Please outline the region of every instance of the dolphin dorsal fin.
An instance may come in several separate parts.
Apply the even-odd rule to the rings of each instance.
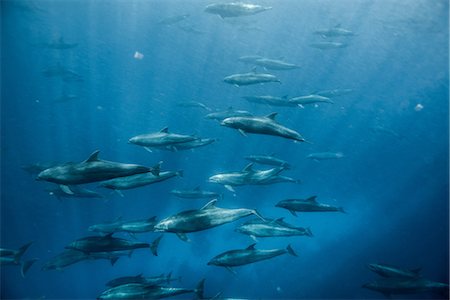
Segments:
[[[163,133],[168,133],[169,131],[168,132],[168,127],[165,127],[161,129],[160,132]]]
[[[200,186],[198,186],[194,188],[194,191],[200,191]]]
[[[284,221],[284,217],[280,217],[282,218],[279,218],[275,220],[277,223],[282,222]]]
[[[314,202],[318,202],[316,200],[317,196],[312,196],[308,198],[307,197],[306,201]]]
[[[242,172],[254,172],[254,171],[252,167],[253,167],[254,163],[249,163],[248,165],[243,168]]]
[[[115,233],[113,231],[112,233],[109,233],[103,237],[106,239],[111,239],[113,234]]]
[[[250,245],[244,250],[255,250],[255,247],[256,243],[254,243]]]
[[[200,209],[202,210],[211,209],[216,207],[215,205],[218,199],[213,199]]]
[[[278,113],[277,112],[273,112],[275,113],[272,113],[266,116],[266,118],[268,118],[272,120],[275,120],[275,118]]]
[[[98,161],[99,159],[98,157],[100,150],[97,150],[91,154],[88,158],[88,159],[85,160],[85,162],[91,162]]]

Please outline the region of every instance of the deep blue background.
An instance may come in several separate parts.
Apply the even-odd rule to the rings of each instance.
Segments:
[[[1,247],[16,248],[31,240],[36,241],[23,258],[41,258],[23,280],[17,267],[1,268],[1,298],[95,298],[104,288],[104,283],[114,277],[142,273],[149,276],[171,271],[183,280],[178,286],[193,287],[199,279],[206,278],[206,295],[213,295],[222,290],[224,296],[255,298],[378,298],[382,295],[363,289],[361,285],[376,278],[365,266],[372,262],[382,262],[410,268],[422,267],[424,277],[448,283],[448,210],[449,177],[448,172],[448,1],[406,0],[393,1],[325,0],[258,1],[263,5],[273,6],[272,10],[253,16],[226,21],[202,11],[210,1],[59,1],[3,1],[1,9]],[[239,268],[237,277],[223,269],[205,265],[210,258],[226,250],[244,248],[253,241],[233,231],[244,220],[206,231],[190,234],[191,243],[185,243],[168,233],[161,242],[158,258],[144,250],[137,250],[131,258],[121,258],[113,268],[108,261],[83,262],[69,267],[62,272],[39,270],[44,262],[61,251],[72,240],[88,235],[87,226],[121,217],[125,219],[168,216],[184,209],[202,207],[206,201],[177,199],[168,193],[172,188],[190,188],[198,186],[226,193],[219,206],[256,208],[266,217],[286,217],[287,222],[312,228],[314,238],[303,237],[262,239],[257,248],[284,248],[290,242],[300,257],[285,256]],[[106,199],[70,199],[60,202],[45,191],[47,186],[22,170],[21,166],[35,162],[83,160],[96,149],[101,150],[100,157],[109,160],[152,165],[163,159],[163,170],[185,170],[184,178],[124,192],[125,198],[100,189]],[[246,137],[205,118],[202,109],[177,107],[176,102],[198,100],[217,110],[231,106],[263,115],[277,110],[279,122],[297,130],[314,144],[298,144],[276,137],[252,135]],[[272,153],[287,160],[295,167],[284,175],[302,179],[303,184],[238,187],[236,198],[222,187],[208,184],[206,178],[220,171],[240,170],[246,163],[244,155]],[[236,88],[222,82],[224,76],[252,69],[236,59],[253,53],[302,65],[299,70],[274,72],[283,83]],[[151,153],[125,142],[132,136],[158,130],[167,126],[174,132],[219,138],[213,145],[193,151]],[[314,91],[335,88],[352,88],[354,93],[335,99],[336,104],[302,109],[270,107],[248,103],[240,96],[264,94],[298,96]],[[318,200],[344,207],[348,214],[302,214],[297,218],[274,206],[280,199],[318,195]],[[338,24],[357,33],[355,37],[333,39],[350,43],[347,48],[323,51],[308,46],[322,40],[313,30],[332,27]],[[58,78],[46,78],[40,72],[58,62],[83,76],[84,83],[66,83]],[[182,31],[176,26],[161,26],[156,23],[168,16],[190,13],[185,23],[204,33],[194,34]],[[340,150],[346,158],[318,163],[305,159],[307,153]],[[77,42],[80,46],[71,50],[52,50],[38,46],[63,36],[68,43]],[[53,103],[63,92],[80,95],[80,99],[65,103]],[[379,124],[398,132],[399,137],[375,132],[370,128]],[[156,234],[138,235],[141,241],[152,241]],[[132,58],[136,50],[146,55],[142,61]],[[421,294],[409,297],[428,298],[434,295]],[[414,109],[418,103],[424,106],[419,112]]]

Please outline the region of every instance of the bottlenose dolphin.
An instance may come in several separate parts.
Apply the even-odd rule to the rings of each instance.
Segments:
[[[298,106],[303,108],[304,105],[322,103],[328,103],[333,104],[334,102],[329,98],[317,95],[305,95],[307,96],[302,96],[291,98],[288,100],[290,103],[298,105]]]
[[[222,173],[211,176],[208,181],[214,183],[223,184],[229,191],[235,192],[232,186],[249,185],[253,185],[262,184],[266,181],[282,172],[286,168],[282,167],[274,168],[266,170],[253,170],[253,163],[249,163],[241,172]]]
[[[221,125],[240,130],[239,131],[242,135],[246,136],[245,132],[246,133],[251,133],[278,136],[285,138],[294,140],[300,142],[307,142],[299,133],[280,124],[275,120],[277,113],[272,113],[268,115],[261,117],[232,117],[224,119],[221,123]]]
[[[131,234],[149,232],[153,231],[154,226],[157,222],[156,220],[156,216],[145,219],[136,220],[128,221],[123,221],[121,217],[112,222],[92,225],[87,229],[90,231],[97,232],[109,234],[117,232],[127,232]]]
[[[295,103],[289,102],[289,99],[286,97],[288,96],[278,97],[268,95],[264,95],[262,96],[244,96],[243,98],[249,102],[261,104],[264,104],[272,106],[283,107],[295,107],[298,105]]]
[[[272,8],[273,7],[265,7],[258,5],[239,2],[233,2],[229,3],[216,3],[207,5],[204,11],[208,13],[218,15],[222,18],[236,17],[253,15],[259,13],[263,12]]]
[[[159,171],[158,166],[151,168],[133,164],[126,164],[98,159],[99,149],[89,156],[89,158],[82,162],[78,163],[73,163],[71,162],[59,165],[45,170],[39,173],[36,180],[43,180],[55,183],[60,184],[63,191],[69,194],[72,194],[68,185],[73,185],[96,182],[119,177],[129,176],[137,174],[152,172],[158,174]]]
[[[270,259],[277,256],[282,255],[287,253],[293,256],[297,256],[297,255],[289,244],[286,249],[282,249],[260,250],[255,249],[256,244],[252,244],[245,249],[233,250],[227,251],[216,256],[208,262],[208,265],[213,265],[217,266],[226,267],[229,271],[234,272],[231,268],[237,266],[249,264],[264,260]]]
[[[278,237],[301,236],[307,236],[312,237],[313,235],[309,228],[296,227],[283,221],[284,218],[275,219],[267,219],[263,221],[259,219],[254,219],[247,222],[235,229],[235,231],[245,234],[249,236],[256,241],[256,237]]]
[[[131,241],[120,238],[112,237],[112,234],[109,234],[105,236],[91,236],[79,239],[72,242],[64,248],[68,249],[72,249],[84,252],[84,253],[89,254],[99,252],[125,251],[129,250],[133,250],[143,248],[149,248],[154,256],[157,256],[157,248],[162,237],[162,235],[155,239],[151,244]]]
[[[449,285],[445,283],[436,282],[420,278],[384,278],[370,283],[364,284],[363,287],[372,290],[377,291],[383,294],[388,298],[390,298],[392,294],[408,294],[428,292],[447,293],[447,298],[448,296]]]
[[[341,152],[333,153],[335,152],[321,152],[317,153],[312,153],[305,157],[316,161],[335,159],[339,159],[344,157],[344,154]]]
[[[163,25],[167,26],[179,23],[180,22],[187,19],[187,18],[191,16],[188,14],[181,14],[183,15],[179,15],[167,17],[156,23],[159,25]]]
[[[256,59],[253,63],[266,69],[275,70],[291,70],[300,68],[300,66],[282,61],[282,60],[271,59],[267,58],[259,58],[261,59]]]
[[[178,237],[184,241],[188,241],[186,233],[201,231],[225,224],[253,214],[263,219],[256,210],[243,208],[233,209],[220,208],[215,206],[217,199],[208,202],[203,208],[196,210],[189,210],[181,212],[166,218],[157,223],[154,228],[156,232],[169,232],[176,233]]]
[[[0,248],[0,266],[13,265],[20,265],[21,267],[21,274],[24,278],[26,273],[33,264],[33,263],[37,261],[39,259],[33,259],[25,261],[22,261],[21,259],[23,255],[33,242],[29,242],[18,249],[12,249]]]
[[[170,284],[173,281],[178,281],[181,279],[179,278],[172,278],[172,272],[171,272],[166,275],[162,274],[158,276],[148,277],[144,277],[142,273],[136,276],[126,276],[113,279],[106,283],[106,286],[113,287],[115,287],[121,285],[132,283],[136,283],[148,285],[158,286],[166,284]]]
[[[373,263],[368,265],[368,268],[379,275],[385,277],[406,278],[417,278],[421,277],[420,272],[421,268],[411,270],[387,265],[383,264],[379,264]]]
[[[352,31],[342,28],[339,24],[332,28],[321,29],[314,31],[314,35],[315,34],[319,35],[324,38],[339,37],[345,36],[346,37],[355,35]]]
[[[222,194],[215,192],[203,190],[198,186],[193,189],[182,190],[174,189],[170,191],[170,193],[177,197],[189,199],[205,199],[220,198]]]
[[[161,147],[154,147],[162,150],[166,150],[174,152],[202,147],[211,144],[217,140],[213,138],[199,138],[197,139],[189,142],[179,143],[173,145],[169,145]]]
[[[100,194],[94,191],[87,189],[81,187],[76,185],[70,185],[72,186],[68,186],[68,187],[71,192],[71,194],[66,193],[66,192],[59,187],[53,189],[49,189],[47,190],[48,194],[55,197],[59,200],[61,200],[61,198],[102,198],[104,197]]]
[[[143,147],[150,152],[152,147],[158,147],[171,146],[175,147],[179,143],[191,142],[199,138],[193,136],[170,133],[167,126],[158,132],[140,135],[130,138],[128,142],[132,144],[138,145]]]
[[[257,55],[246,55],[238,58],[238,61],[245,63],[255,64],[254,63],[255,61],[260,59],[264,59],[264,57]]]
[[[291,167],[289,163],[288,162],[270,155],[249,155],[251,156],[246,156],[245,159],[250,160],[248,161],[255,162],[261,164],[269,165],[278,167],[282,167],[285,169],[290,169]]]
[[[325,41],[327,42],[323,42],[311,43],[310,45],[311,47],[323,50],[334,49],[347,47],[347,44],[341,42],[337,42]]]
[[[320,203],[316,201],[317,196],[313,196],[306,199],[289,199],[283,200],[279,202],[274,206],[284,208],[288,210],[295,216],[297,216],[296,212],[339,212],[346,213],[342,207],[337,207],[326,204]]]
[[[227,110],[214,112],[206,115],[205,118],[209,119],[213,119],[219,121],[221,121],[225,119],[230,117],[249,116],[253,116],[250,112],[241,110],[235,110],[230,106]]]
[[[253,72],[239,74],[235,74],[228,76],[224,78],[224,82],[231,84],[237,87],[256,84],[275,82],[281,83],[281,82],[275,75],[263,73],[256,73],[255,71],[251,71]]]

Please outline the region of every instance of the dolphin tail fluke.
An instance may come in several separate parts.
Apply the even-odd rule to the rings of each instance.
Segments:
[[[286,252],[293,256],[298,257],[298,256],[294,251],[290,244],[289,244],[286,249],[288,251]]]
[[[195,292],[195,299],[205,299],[204,296],[204,285],[205,279],[201,279],[203,280],[200,280],[196,287]]]
[[[309,237],[313,237],[314,236],[310,228],[308,226],[305,230],[306,235]]]
[[[69,195],[74,195],[74,193],[69,186],[65,185],[61,185],[63,184],[59,185],[60,189],[65,193]]]
[[[25,277],[25,275],[29,269],[38,259],[36,258],[34,259],[33,259],[23,262],[21,268],[21,274],[24,279]]]
[[[161,235],[153,241],[150,245],[150,249],[152,253],[154,256],[158,256],[158,251],[157,253],[158,246],[163,236],[164,235]]]
[[[14,257],[14,259],[15,263],[19,263],[20,260],[22,256],[31,245],[32,244],[35,242],[30,242],[26,244],[19,248],[17,253]]]
[[[153,153],[152,149],[148,147],[144,147],[145,150],[151,153]]]
[[[191,241],[185,233],[178,232],[180,233],[176,233],[177,237],[183,241],[185,242],[189,242]]]
[[[252,210],[252,214],[253,214],[258,217],[265,222],[267,222],[267,220],[263,217],[262,216],[256,209],[254,210]]]

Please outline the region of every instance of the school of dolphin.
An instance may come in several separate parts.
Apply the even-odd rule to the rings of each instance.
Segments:
[[[224,194],[195,187],[190,189],[172,189],[169,194],[182,198],[210,200],[203,207],[182,211],[166,217],[149,216],[135,220],[116,219],[106,223],[92,224],[87,230],[96,234],[79,238],[64,246],[64,250],[43,265],[41,270],[61,270],[80,261],[102,259],[110,261],[113,266],[121,256],[131,256],[136,249],[149,249],[154,256],[158,256],[158,246],[164,234],[175,234],[181,241],[188,242],[191,234],[249,217],[253,217],[237,227],[234,231],[248,236],[256,242],[241,249],[232,249],[219,254],[204,263],[211,266],[223,267],[233,273],[237,267],[273,258],[286,254],[296,257],[297,253],[289,243],[282,249],[256,249],[257,238],[305,236],[313,238],[313,230],[286,223],[283,217],[273,219],[265,218],[254,208],[227,208],[218,206]],[[62,163],[38,163],[24,167],[26,171],[37,175],[36,180],[54,183],[55,187],[46,191],[58,198],[102,198],[101,194],[79,185],[98,182],[100,187],[110,189],[122,195],[124,190],[142,187],[184,175],[182,170],[165,171],[163,162],[156,162],[150,167],[127,163],[102,160],[99,155],[100,151],[96,150],[83,161]],[[106,283],[107,288],[96,298],[101,299],[157,299],[192,293],[199,299],[219,299],[221,294],[211,297],[203,296],[205,279],[200,280],[196,288],[179,288],[171,286],[172,282],[180,280],[170,273],[151,277],[141,274],[116,278]],[[176,104],[183,107],[199,107],[209,113],[204,118],[218,121],[221,126],[235,129],[244,136],[248,134],[260,134],[309,143],[300,133],[279,123],[275,112],[265,116],[256,116],[249,112],[230,107],[223,111],[215,111],[203,103],[192,101]],[[250,163],[240,170],[212,175],[207,181],[224,186],[228,190],[236,194],[236,188],[243,185],[267,185],[285,182],[298,184],[301,180],[281,175],[292,167],[290,163],[272,155],[252,155],[244,158]],[[410,270],[379,264],[370,264],[369,269],[381,276],[379,280],[364,285],[365,288],[380,292],[385,295],[448,290],[448,285],[423,279],[418,270]],[[128,144],[141,147],[147,151],[180,151],[207,146],[214,143],[217,139],[172,132],[166,127],[156,132],[145,133],[129,138]],[[265,95],[256,95],[242,97],[248,102],[277,107],[295,107],[302,108],[307,105],[334,104],[333,98],[353,92],[349,89],[334,89],[290,98]],[[316,195],[303,199],[284,199],[273,205],[295,215],[299,213],[318,212],[345,212],[343,208],[319,202]],[[272,8],[237,2],[207,5],[205,13],[218,15],[221,19],[259,14]],[[281,82],[275,75],[267,73],[257,73],[255,68],[251,72],[226,76],[223,82],[238,87],[256,84],[277,83]],[[324,41],[309,45],[322,50],[347,47],[346,43],[329,40],[335,37],[355,37],[354,32],[338,26],[315,31]],[[278,59],[266,58],[258,55],[240,56],[239,61],[265,70],[282,71],[294,70],[301,67]],[[0,249],[1,265],[19,265],[23,277],[37,259],[23,261],[22,257],[32,243],[30,242],[17,249]],[[58,77],[67,82],[84,80],[80,75],[58,64],[43,71],[45,77]],[[117,233],[125,233],[133,237],[138,234],[152,232],[161,234],[151,244],[117,237]],[[316,161],[344,158],[344,153],[320,152],[311,154],[306,157]],[[67,43],[62,39],[44,45],[48,48],[62,50],[77,48],[77,43]],[[187,19],[190,15],[181,15],[161,20],[160,25],[173,25]],[[57,101],[72,101],[77,95],[62,95]],[[263,170],[255,165],[267,166]]]

